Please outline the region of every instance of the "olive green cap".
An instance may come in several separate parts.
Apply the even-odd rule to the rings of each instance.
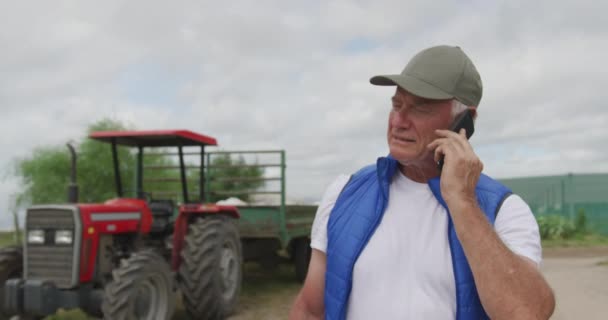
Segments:
[[[482,84],[480,76],[473,63],[460,47],[442,45],[429,48],[418,53],[412,58],[400,74],[392,75],[382,75],[371,77],[370,82],[375,85],[388,86],[398,86],[415,95],[429,99],[456,99],[467,106],[478,106],[482,96]]]

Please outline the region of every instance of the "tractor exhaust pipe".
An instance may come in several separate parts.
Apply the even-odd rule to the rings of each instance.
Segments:
[[[67,146],[71,154],[71,170],[70,183],[68,187],[68,203],[78,203],[79,191],[76,179],[76,164],[77,156],[74,148],[71,143],[66,143]]]

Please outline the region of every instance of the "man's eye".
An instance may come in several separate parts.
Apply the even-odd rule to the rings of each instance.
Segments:
[[[413,109],[417,112],[422,113],[430,113],[431,111],[428,105],[426,104],[418,104],[414,106],[413,105]]]

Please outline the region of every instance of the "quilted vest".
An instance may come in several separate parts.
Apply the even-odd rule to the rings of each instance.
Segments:
[[[376,164],[365,167],[353,175],[340,194],[330,215],[328,226],[327,264],[324,296],[326,320],[341,320],[345,319],[349,296],[352,285],[353,267],[359,256],[379,224],[381,220],[388,203],[390,183],[398,167],[397,161],[390,157],[380,157]],[[457,305],[456,320],[488,319],[479,298],[471,271],[462,247],[459,241],[447,206],[441,195],[439,177],[427,181],[437,201],[448,211],[448,236],[456,287],[456,299]],[[481,174],[476,189],[478,204],[492,225],[503,201],[512,191],[488,176]]]

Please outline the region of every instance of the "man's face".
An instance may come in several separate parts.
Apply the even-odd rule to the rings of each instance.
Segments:
[[[434,100],[422,98],[414,95],[398,87],[395,94],[392,98],[392,106],[389,118],[387,137],[390,153],[395,159],[401,162],[422,162],[433,161],[433,153],[427,149],[427,145],[436,138],[435,129],[448,129],[452,121],[452,100]]]

